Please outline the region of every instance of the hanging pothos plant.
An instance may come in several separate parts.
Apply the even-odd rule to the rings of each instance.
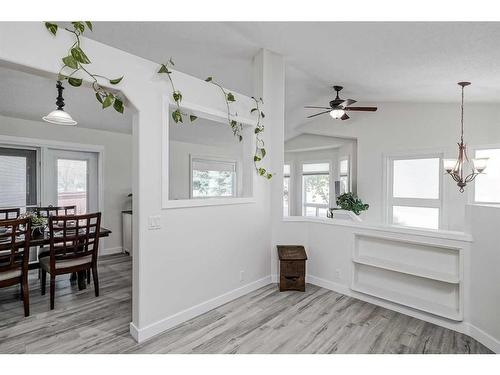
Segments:
[[[227,120],[233,132],[233,135],[239,139],[240,143],[243,139],[242,132],[244,126],[233,118],[237,113],[234,114],[234,116],[231,113],[230,108],[230,104],[236,101],[234,94],[230,92],[225,90],[220,84],[213,80],[213,77],[209,76],[204,80],[213,84],[218,87],[221,91],[224,97],[225,102],[227,111]]]
[[[263,102],[262,98],[257,99],[254,97],[251,98],[255,101],[255,106],[250,110],[250,114],[257,113],[257,121],[256,126],[254,131],[256,139],[255,146],[254,162],[255,168],[258,174],[267,178],[268,179],[272,179],[272,174],[268,172],[265,168],[259,167],[259,163],[264,159],[266,155],[265,144],[262,138],[262,134],[264,130],[264,125],[261,124],[261,121],[265,116],[264,112],[261,111],[260,106]]]
[[[112,106],[118,112],[123,114],[124,108],[123,100],[110,91],[102,87],[98,82],[97,78],[102,78],[107,80],[111,85],[115,85],[121,82],[124,76],[113,79],[92,73],[88,69],[88,65],[92,63],[81,47],[80,37],[87,29],[92,31],[94,25],[89,21],[71,21],[72,28],[66,28],[64,29],[74,35],[74,41],[68,50],[68,55],[61,58],[63,65],[58,76],[58,80],[67,80],[71,86],[78,87],[82,85],[83,79],[74,77],[76,73],[81,72],[85,73],[92,81],[92,85],[97,101],[101,104],[103,109]],[[52,35],[56,36],[59,26],[57,23],[45,22],[45,27]]]
[[[188,115],[184,112],[183,112],[181,108],[180,104],[182,100],[182,93],[176,89],[171,76],[172,72],[169,68],[173,67],[175,65],[171,57],[167,63],[161,64],[160,68],[158,72],[160,74],[167,74],[172,90],[172,97],[176,105],[177,109],[171,113],[172,117],[175,122],[178,123],[180,122],[183,123],[183,117]],[[191,123],[197,119],[197,116],[191,114],[189,116]]]

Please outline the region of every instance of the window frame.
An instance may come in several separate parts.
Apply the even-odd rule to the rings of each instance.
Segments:
[[[25,207],[33,207],[38,206],[38,202],[40,201],[41,187],[40,155],[41,151],[39,147],[33,147],[21,145],[13,145],[0,143],[0,149],[8,150],[12,150],[12,152],[5,152],[7,153],[0,152],[1,155],[19,157],[26,157],[27,161],[27,167],[33,168],[32,173],[27,173],[26,199],[26,203]],[[34,160],[30,160],[30,153],[34,153]],[[34,193],[31,192],[34,188]]]
[[[292,200],[293,194],[292,190],[293,186],[293,182],[292,178],[293,172],[293,164],[294,163],[285,161],[283,164],[283,184],[286,177],[289,181],[288,188],[288,210],[287,215],[284,215],[284,191],[282,191],[282,212],[284,217],[288,217],[291,216],[293,198]],[[287,176],[284,172],[284,166],[288,164],[290,171],[290,172]]]
[[[189,159],[189,195],[190,199],[196,200],[201,199],[231,199],[238,198],[238,193],[240,174],[240,169],[239,164],[237,160],[227,159],[213,156],[205,155],[196,155],[190,154]],[[193,197],[193,161],[212,162],[226,163],[230,164],[234,164],[235,168],[234,176],[232,186],[232,192],[230,196],[215,196],[197,197]]]
[[[385,196],[384,211],[384,222],[389,225],[427,230],[441,230],[445,228],[444,201],[444,174],[443,161],[444,153],[439,151],[420,152],[393,154],[384,156],[385,160],[385,166],[384,170],[385,174],[384,183]],[[439,161],[439,194],[437,199],[419,198],[401,198],[393,196],[393,183],[394,171],[393,169],[394,161],[399,160],[434,159],[437,158]],[[393,223],[393,206],[413,207],[434,208],[439,208],[438,221],[438,228],[412,227]]]
[[[348,156],[344,156],[346,157],[341,157],[338,162],[339,174],[339,193],[342,194],[340,191],[341,185],[341,178],[343,177],[347,177],[347,192],[352,192],[351,176],[351,172],[350,157]],[[347,161],[347,174],[343,174],[341,168],[341,164],[343,161]]]
[[[324,208],[329,209],[331,205],[332,199],[332,188],[335,188],[332,186],[333,176],[333,162],[330,160],[309,160],[300,162],[301,188],[302,192],[301,205],[301,215],[306,218],[305,211],[305,207],[312,207],[316,209],[316,213],[315,217],[319,217],[319,209]],[[326,175],[327,173],[329,177],[329,201],[326,205],[322,204],[316,204],[314,203],[306,204],[306,192],[304,188],[304,176]],[[328,165],[328,173],[310,172],[303,173],[303,169],[304,165],[309,164],[325,164],[326,162]]]
[[[500,206],[500,202],[496,202],[476,201],[475,197],[476,191],[476,184],[477,180],[475,178],[471,186],[469,193],[468,200],[470,204],[483,205]],[[495,149],[500,150],[500,144],[491,144],[475,146],[471,146],[469,149],[469,153],[470,161],[476,157],[476,151],[485,150]],[[487,173],[488,166],[484,172]]]

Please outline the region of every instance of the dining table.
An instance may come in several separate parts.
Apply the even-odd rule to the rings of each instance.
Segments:
[[[34,231],[30,237],[29,247],[39,247],[44,248],[50,245],[50,233],[46,230],[41,233],[38,231]],[[77,279],[79,288],[81,290],[86,288],[86,278],[84,273],[79,273],[76,278],[73,274],[72,276],[72,280]],[[41,268],[39,267],[38,251],[37,254],[36,259],[30,259],[29,264],[29,270]],[[108,237],[112,232],[111,230],[101,227],[99,231],[99,238],[103,238]],[[0,252],[10,251],[11,246],[10,242],[4,243],[0,242]]]

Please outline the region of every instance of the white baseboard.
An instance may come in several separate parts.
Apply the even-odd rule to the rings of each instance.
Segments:
[[[495,339],[495,338],[482,330],[471,324],[467,324],[468,326],[468,334],[475,339],[480,342],[491,350],[497,354],[500,354],[500,340]]]
[[[99,256],[111,255],[114,254],[123,253],[123,248],[121,247],[114,247],[112,248],[108,248],[99,250]]]
[[[267,276],[255,281],[216,297],[184,310],[161,320],[141,328],[136,327],[133,323],[130,323],[130,333],[135,340],[140,343],[166,331],[167,330],[193,318],[220,306],[253,291],[271,283],[271,276]]]
[[[394,303],[358,292],[354,291],[344,284],[334,282],[307,274],[306,279],[308,283],[322,287],[326,289],[371,303],[409,316],[459,332],[470,336],[484,345],[496,353],[500,353],[500,342],[490,335],[469,323],[465,322],[457,322],[436,316]]]

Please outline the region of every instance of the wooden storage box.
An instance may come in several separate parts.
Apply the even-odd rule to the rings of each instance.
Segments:
[[[303,246],[289,245],[279,245],[277,246],[280,265],[280,286],[279,284],[280,291],[285,291],[292,290],[305,292],[305,275],[307,255]]]

